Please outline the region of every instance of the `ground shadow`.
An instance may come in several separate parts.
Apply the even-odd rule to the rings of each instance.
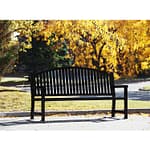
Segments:
[[[0,91],[1,92],[25,92],[19,89],[3,89],[1,90]]]
[[[128,91],[128,99],[131,100],[135,100],[146,101],[150,101],[150,91]],[[116,94],[117,97],[122,97],[123,93],[122,91],[117,91]]]
[[[29,84],[29,81],[7,81],[5,82],[1,82],[0,85],[3,86],[9,87],[10,86],[23,85],[21,84],[25,85]]]
[[[58,119],[48,120],[44,122],[35,120],[26,119],[15,121],[11,120],[13,121],[8,121],[0,122],[0,126],[16,126],[20,125],[33,124],[41,124],[56,123],[66,123],[81,122],[92,122],[96,123],[107,122],[111,121],[122,120],[121,118],[120,118],[105,117],[101,118],[96,118],[82,119],[84,118],[80,119]]]
[[[129,99],[136,100],[146,101],[150,101],[150,91],[129,91],[129,97],[128,95]]]

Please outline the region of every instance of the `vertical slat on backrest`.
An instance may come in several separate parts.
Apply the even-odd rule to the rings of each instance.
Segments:
[[[91,75],[92,85],[92,89],[94,95],[95,93],[95,85],[94,74],[94,70],[91,70]]]
[[[101,87],[100,74],[100,73],[101,72],[97,71],[97,78],[98,84],[97,89],[98,87],[98,94],[101,94],[101,90],[102,92]]]
[[[101,94],[105,93],[104,92],[103,81],[103,76],[101,72],[100,77],[100,82],[101,90]]]
[[[107,93],[106,84],[107,86],[106,81],[106,75],[107,74],[103,73],[103,77],[104,85],[103,83],[104,89],[104,94],[106,94]]]
[[[86,69],[86,84],[88,85],[87,88],[87,94],[90,94],[90,82],[89,75],[89,71],[90,70]]]
[[[99,71],[97,72],[98,78],[98,94],[101,94],[102,91],[101,86],[101,81],[100,72]]]
[[[105,72],[104,76],[105,84],[105,93],[107,96],[107,74]]]
[[[105,73],[103,73],[103,88],[104,86],[103,90],[104,88],[103,94],[106,94],[106,82],[105,77]]]
[[[76,86],[76,82],[75,73],[75,69],[73,67],[72,72],[72,86],[73,94],[76,95],[76,90],[77,92]]]
[[[49,72],[49,76],[50,88],[50,92],[51,96],[53,93],[53,89],[52,76],[51,71],[52,73],[51,69]]]
[[[52,76],[52,72],[53,71],[49,70],[49,77],[50,87],[51,91],[50,89],[51,93],[50,91],[51,95],[53,95],[53,89],[54,91],[53,86]]]
[[[76,91],[75,86],[75,81],[74,72],[74,68],[72,68],[71,71],[71,78],[72,90],[72,95],[75,95]]]
[[[109,85],[108,74],[106,74],[106,80],[105,78],[106,82],[106,93],[108,96],[109,92],[109,87],[108,89]]]
[[[67,95],[70,94],[70,86],[69,75],[69,71],[67,67],[66,70],[66,74],[65,72],[66,77],[67,89]]]
[[[110,84],[109,75],[107,73],[107,80],[106,78],[107,82],[107,93],[109,96],[110,92],[109,86]]]
[[[41,87],[43,86],[42,79],[42,74],[40,72],[39,77],[39,79],[40,83],[39,81],[40,85],[40,94],[42,94],[41,89],[42,91]]]
[[[68,70],[69,69],[65,68],[65,73],[66,85],[66,90],[67,94],[66,92],[67,96],[70,92],[69,85],[69,81]]]
[[[47,95],[50,95],[50,87],[49,82],[48,71],[46,71],[45,74],[47,87]]]
[[[114,91],[115,93],[114,88],[114,78],[113,73],[110,73],[110,92],[111,90],[110,94],[113,94]]]
[[[36,95],[39,95],[39,80],[37,75],[35,76],[36,88]]]
[[[83,70],[84,69],[80,68],[80,73],[81,85],[81,94],[82,94],[86,93],[83,91],[85,91],[84,84],[83,74]]]
[[[70,95],[74,94],[73,93],[73,89],[72,78],[72,68],[69,68],[68,71],[69,79],[69,83]]]
[[[60,95],[61,93],[64,94],[62,81],[62,69],[60,67],[59,72],[59,85],[60,83],[59,87],[60,91],[59,89],[60,94],[59,92]]]
[[[92,94],[93,92],[92,77],[90,76],[92,75],[91,70],[88,70],[88,75],[89,87],[89,94]]]
[[[57,70],[58,80],[58,87],[59,91],[58,89],[59,93],[58,92],[59,96],[62,92],[61,81],[60,77],[61,75],[61,69],[59,69]]]
[[[87,77],[88,89],[88,94],[91,94],[90,88],[91,90],[90,80],[90,76],[89,78],[90,73],[88,69],[87,72]]]
[[[56,95],[56,88],[55,77],[55,73],[53,69],[52,71],[52,75],[53,87],[54,91],[53,89],[53,95]]]
[[[94,70],[94,76],[95,88],[95,94],[97,94],[97,81],[96,74],[96,70]]]
[[[87,71],[89,70],[85,69],[84,70],[84,79],[85,81],[84,82],[86,86],[85,87],[85,94],[87,94],[88,96],[89,92],[89,87],[88,82]]]
[[[86,79],[86,74],[85,69],[82,70],[82,74],[83,78],[82,76],[83,80],[83,94],[86,95],[87,94],[87,90]]]
[[[83,94],[83,89],[84,91],[83,87],[82,76],[82,70],[83,69],[79,68],[80,81],[80,93]]]
[[[80,94],[83,94],[83,89],[82,76],[82,71],[80,67],[78,70],[79,71],[79,75],[80,85]]]
[[[78,92],[78,83],[77,78],[78,80],[77,74],[77,70],[75,69],[73,69],[73,77],[75,90],[75,93],[77,96]]]
[[[79,74],[80,86],[80,94],[83,94],[83,89],[84,91],[83,87],[82,76],[82,69],[81,68],[77,69],[79,70]]]
[[[56,71],[55,69],[55,73],[56,85],[56,92],[57,90],[56,94],[59,94],[60,93],[59,88],[59,69],[57,69]]]
[[[68,92],[68,87],[67,76],[67,72],[65,67],[63,70],[64,81],[65,89],[65,93],[67,96]]]
[[[36,88],[36,95],[39,95],[39,80],[37,75],[35,76]]]
[[[90,90],[92,91],[92,95],[94,93],[94,89],[93,78],[93,72],[94,71],[90,70],[90,77],[91,85],[91,89]]]
[[[95,94],[98,94],[98,81],[97,70],[95,70],[94,73],[95,86]]]
[[[111,85],[111,74],[109,74],[109,79],[110,85],[109,83],[110,94],[112,94]]]
[[[65,83],[64,70],[64,69],[63,67],[61,72],[62,72],[61,76],[62,74],[62,81],[63,89],[63,93],[66,94]]]
[[[62,83],[64,86],[64,94],[66,95],[67,94],[66,83],[65,68],[62,68]]]
[[[80,86],[79,77],[78,68],[76,68],[75,71],[76,80],[76,84],[77,94],[80,94]]]
[[[55,90],[54,95],[58,94],[57,93],[57,81],[56,70],[53,70],[53,73],[54,77],[53,75],[54,83],[54,88]]]
[[[38,85],[37,78],[38,77],[34,76],[35,86],[35,95],[38,95]],[[33,85],[34,87],[34,84]]]
[[[57,95],[57,90],[58,92],[57,86],[58,82],[57,84],[58,80],[57,79],[57,70],[54,70],[54,80],[55,86],[54,84],[55,90],[55,95]]]
[[[109,94],[109,76],[107,72],[107,80],[106,78],[107,82],[107,94]]]
[[[82,83],[83,91],[82,89],[83,95],[86,95],[86,91],[85,78],[85,69],[82,69],[81,73],[82,71]]]
[[[47,93],[46,83],[45,72],[42,73],[42,78],[43,86],[44,86],[46,91],[45,92],[46,95]]]
[[[55,71],[51,70],[51,74],[52,86],[52,93],[54,96],[56,92],[55,85],[54,76],[54,72]]]
[[[96,94],[96,87],[97,89],[96,84],[96,79],[95,70],[92,70],[93,73],[92,74],[93,85],[93,89],[94,93],[92,94]]]

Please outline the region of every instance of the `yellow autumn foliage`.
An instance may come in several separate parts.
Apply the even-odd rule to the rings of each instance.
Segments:
[[[19,30],[20,34],[25,35],[28,39],[29,43],[27,44],[29,45],[31,41],[31,35],[36,37],[40,36],[43,37],[43,40],[50,44],[49,37],[55,34],[55,38],[53,40],[67,41],[67,47],[70,52],[71,50],[71,55],[66,57],[74,57],[74,66],[83,66],[100,69],[100,70],[113,71],[116,78],[127,76],[136,76],[141,70],[149,69],[150,59],[150,20],[49,20],[45,21],[45,20],[38,21],[33,27],[33,21],[22,21],[24,22],[18,21],[14,21],[14,25],[18,28],[18,23],[25,28],[25,30]]]

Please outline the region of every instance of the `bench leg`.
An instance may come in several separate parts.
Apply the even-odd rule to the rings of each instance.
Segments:
[[[41,113],[42,113],[41,117],[41,121],[44,122],[45,120],[45,99],[42,99],[41,104]]]
[[[128,106],[127,108],[128,104],[127,100],[125,100],[124,103],[124,119],[128,119]]]
[[[128,97],[127,88],[125,88],[124,95],[124,119],[128,119]]]
[[[34,119],[34,112],[35,102],[32,98],[31,103],[31,117],[30,115],[31,119]]]
[[[115,117],[115,112],[116,104],[116,100],[115,97],[112,101],[112,117]]]

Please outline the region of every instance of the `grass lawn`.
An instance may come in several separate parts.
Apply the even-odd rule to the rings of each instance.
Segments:
[[[18,91],[18,89],[10,87],[11,86],[19,85],[28,83],[26,78],[6,77],[4,79],[3,77],[0,83],[0,112],[4,112],[21,111],[30,111],[30,93]],[[111,109],[111,100],[105,100],[97,101],[91,100],[93,101],[76,101],[56,102],[47,102],[46,105],[46,110],[96,110],[107,109]],[[134,108],[134,109],[139,108],[150,108],[150,101],[145,101],[129,100],[129,109]],[[123,101],[119,100],[117,102],[117,108],[122,109],[123,107]],[[40,112],[40,102],[36,102],[36,110],[39,110]]]
[[[139,90],[146,91],[150,91],[150,86],[145,86],[141,89]]]
[[[0,81],[0,85],[3,86],[7,87],[19,85],[24,85],[28,83],[28,79],[23,77],[2,77]]]
[[[4,87],[0,86],[0,112],[4,112],[21,111],[30,111],[30,93],[18,91],[17,89],[13,88]],[[75,101],[57,102],[47,102],[46,105],[46,110],[96,110],[107,109],[111,109],[111,100],[106,100],[96,101],[92,100],[94,101]],[[143,101],[129,100],[129,109],[134,108],[150,108],[150,101]],[[117,102],[117,108],[122,109],[123,107],[123,101],[119,100]],[[36,105],[36,110],[40,110],[40,102],[37,102]]]

